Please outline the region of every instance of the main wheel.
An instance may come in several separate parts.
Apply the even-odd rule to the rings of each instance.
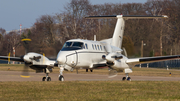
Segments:
[[[94,72],[92,71],[94,70],[90,69],[91,72]]]
[[[48,76],[47,81],[51,81],[51,78],[49,77]]]
[[[59,81],[64,81],[64,77],[62,75],[59,77]]]
[[[86,69],[86,72],[88,72],[88,69]]]
[[[46,79],[46,77],[44,77],[43,76],[42,81],[45,81]]]
[[[126,79],[126,77],[124,77],[123,76],[122,81],[125,81]]]
[[[129,77],[128,76],[127,81],[131,81],[131,78]]]

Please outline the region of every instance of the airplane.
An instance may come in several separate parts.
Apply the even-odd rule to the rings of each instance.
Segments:
[[[21,77],[28,78],[30,77],[28,73],[28,67],[29,67],[34,70],[37,72],[35,73],[41,73],[43,72],[47,75],[41,79],[43,80],[41,81],[51,81],[51,77],[49,77],[49,73],[53,72],[52,71],[52,67],[53,69],[55,65],[56,67],[57,65],[55,60],[51,60],[46,57],[43,55],[37,53],[31,52],[28,53],[23,56],[17,57],[4,56],[0,56],[0,60],[6,60],[11,61],[24,62],[24,69],[22,74]]]
[[[169,17],[165,15],[159,16],[152,16],[124,15],[114,15],[112,16],[88,16],[84,18],[89,19],[111,19],[116,17],[117,21],[112,38],[106,39],[99,41],[93,40],[73,39],[66,41],[62,48],[59,52],[57,56],[56,63],[57,63],[60,70],[59,79],[60,81],[64,81],[63,71],[65,70],[70,71],[81,69],[86,69],[86,72],[89,68],[92,71],[97,68],[100,67],[108,66],[110,73],[116,74],[118,72],[125,72],[126,76],[122,78],[123,82],[124,80],[131,81],[131,78],[129,77],[129,73],[133,73],[131,68],[135,66],[137,64],[147,63],[163,61],[169,60],[178,59],[180,58],[180,55],[167,56],[151,57],[145,57],[128,59],[126,56],[122,55],[122,49],[121,49],[124,31],[125,25],[125,20],[132,19],[144,19],[163,18],[167,18]]]
[[[129,77],[129,73],[132,73],[132,67],[137,64],[148,63],[162,61],[171,60],[180,58],[180,55],[167,56],[153,57],[147,57],[135,58],[129,59],[125,56],[122,53],[123,50],[121,49],[124,31],[125,25],[125,20],[132,19],[143,19],[164,18],[169,18],[165,15],[159,16],[142,16],[118,15],[114,15],[112,16],[89,16],[84,18],[89,19],[115,18],[118,20],[117,21],[114,32],[113,37],[109,39],[105,39],[100,41],[93,40],[73,39],[66,41],[62,48],[59,52],[57,56],[56,60],[51,60],[46,57],[43,55],[36,53],[32,52],[28,53],[25,55],[20,57],[0,56],[0,60],[16,61],[23,62],[24,62],[25,66],[25,70],[29,67],[32,69],[36,70],[36,73],[39,73],[44,72],[47,76],[42,78],[42,81],[51,81],[51,79],[48,74],[53,71],[51,69],[55,67],[53,66],[57,66],[60,68],[59,81],[64,81],[63,70],[72,71],[75,69],[78,71],[78,69],[86,69],[86,73],[89,69],[92,73],[93,69],[96,69],[100,67],[104,67],[108,66],[110,73],[109,71],[110,75],[112,72],[112,77],[118,73],[116,72],[125,72],[126,76],[122,78],[123,82],[124,80],[131,81],[131,78]],[[22,75],[22,77],[28,77],[30,76]]]

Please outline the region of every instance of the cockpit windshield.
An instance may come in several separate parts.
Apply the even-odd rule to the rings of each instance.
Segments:
[[[63,47],[64,48],[72,47],[83,48],[83,43],[81,42],[66,42]]]

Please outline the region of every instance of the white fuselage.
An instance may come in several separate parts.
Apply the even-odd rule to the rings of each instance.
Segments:
[[[58,54],[57,59],[58,64],[61,64],[65,66],[65,69],[69,70],[76,69],[80,68],[93,69],[93,65],[96,64],[106,64],[106,60],[102,59],[102,56],[107,54],[107,50],[108,52],[108,53],[112,51],[113,50],[108,43],[101,41],[82,40],[80,40],[82,39],[75,39],[71,40],[68,40],[65,44],[61,50]],[[121,69],[127,68],[125,67],[129,68],[129,66],[125,63],[126,57],[122,55],[123,57],[124,58],[120,60],[116,60],[118,64],[118,67],[120,68],[119,66],[124,67]],[[68,44],[67,46],[65,45]],[[106,46],[106,50],[105,48]],[[112,67],[114,67],[113,65]],[[74,45],[75,44],[77,45]]]

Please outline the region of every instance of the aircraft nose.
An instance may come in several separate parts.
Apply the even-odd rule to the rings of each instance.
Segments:
[[[59,53],[57,57],[57,62],[60,64],[65,64],[66,60],[65,54],[64,56],[62,53]]]

